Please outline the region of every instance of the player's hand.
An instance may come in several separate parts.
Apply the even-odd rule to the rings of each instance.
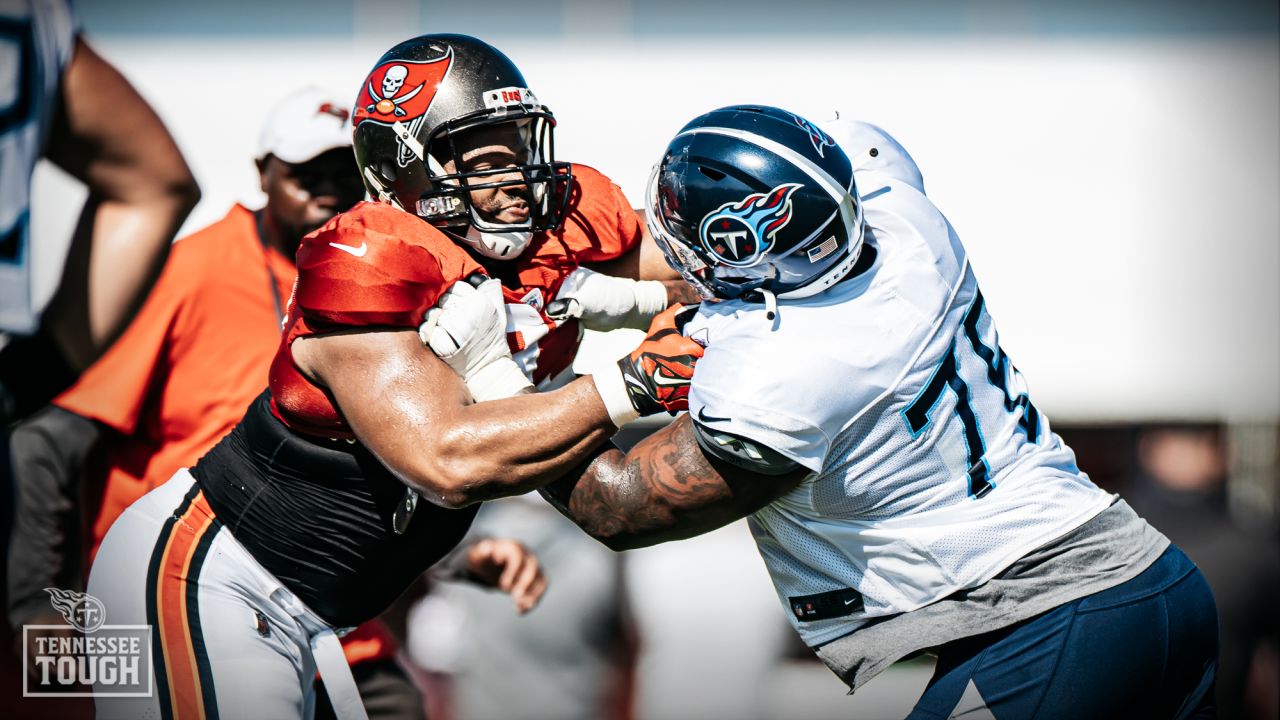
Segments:
[[[419,335],[423,342],[462,378],[477,401],[508,397],[531,387],[531,383],[512,358],[507,340],[505,305],[499,281],[476,273],[465,281],[456,282],[426,314],[425,320],[419,328]]]
[[[688,409],[688,397],[695,366],[705,350],[701,344],[682,334],[684,323],[696,313],[698,306],[674,306],[654,317],[645,340],[629,354],[617,362],[618,376],[608,371],[593,375],[597,389],[615,424],[619,427],[633,419],[663,411],[673,415],[679,411]],[[619,387],[624,399],[619,399]]]
[[[546,590],[547,582],[536,556],[522,544],[514,540],[506,539],[484,538],[475,543],[467,550],[467,572],[479,584],[500,590],[511,595],[519,613],[524,614],[535,606]]]
[[[602,274],[580,266],[565,279],[557,294],[557,298],[547,305],[547,315],[556,320],[578,318],[582,326],[590,330],[607,331],[622,328],[645,329],[656,314],[668,306],[667,288],[659,281],[640,281]]]

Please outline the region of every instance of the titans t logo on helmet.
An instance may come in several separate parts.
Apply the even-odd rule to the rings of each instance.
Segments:
[[[729,266],[744,267],[755,264],[772,245],[776,233],[788,224],[792,216],[791,195],[803,185],[796,183],[784,183],[765,193],[754,193],[735,203],[726,203],[704,217],[699,226],[699,236],[704,247],[721,262]]]

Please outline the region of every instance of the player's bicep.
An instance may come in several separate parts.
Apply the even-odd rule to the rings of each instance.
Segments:
[[[748,515],[789,491],[809,473],[799,465],[768,475],[704,450],[687,414],[634,446],[623,458],[618,450],[599,456],[580,478],[563,481],[548,491],[559,508],[591,534],[615,549],[628,549],[696,536]]]
[[[292,343],[293,358],[303,373],[330,392],[341,414],[362,444],[403,481],[429,491],[434,454],[430,444],[440,436],[432,431],[447,425],[457,411],[472,400],[459,377],[423,345],[415,330],[371,330],[367,329],[300,338]]]

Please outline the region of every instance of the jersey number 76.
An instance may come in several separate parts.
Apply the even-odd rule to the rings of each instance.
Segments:
[[[950,387],[957,399],[954,412],[962,424],[969,466],[969,497],[981,498],[995,486],[990,480],[990,468],[985,456],[985,443],[973,405],[970,386],[960,374],[960,353],[969,350],[986,364],[986,380],[1003,394],[1005,412],[1019,413],[1018,426],[1030,442],[1038,442],[1040,430],[1038,413],[1024,391],[1015,395],[1009,391],[1009,377],[1021,377],[996,342],[986,345],[980,336],[979,321],[983,314],[984,300],[979,290],[964,318],[962,327],[929,381],[916,397],[902,412],[902,417],[914,438],[924,431],[933,423],[933,412],[944,391]]]

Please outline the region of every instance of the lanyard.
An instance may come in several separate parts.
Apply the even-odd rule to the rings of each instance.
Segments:
[[[284,321],[283,308],[277,278],[271,267],[265,223],[265,214],[263,210],[254,211],[255,223],[259,243],[263,251],[263,264],[267,274],[277,320],[277,325],[282,325]]]

